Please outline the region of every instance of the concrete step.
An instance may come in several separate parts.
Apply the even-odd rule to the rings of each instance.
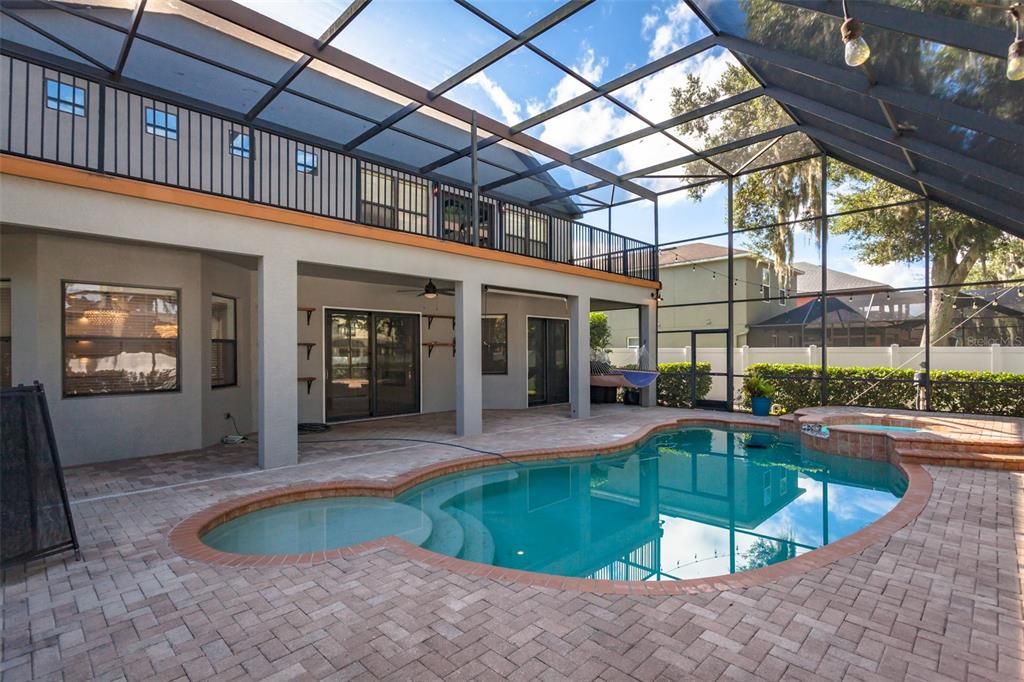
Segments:
[[[459,558],[489,565],[493,563],[495,552],[495,543],[490,531],[476,516],[455,507],[447,508],[448,513],[460,523],[463,528],[465,537]]]
[[[986,452],[964,452],[944,451],[929,449],[896,449],[901,462],[947,466],[1024,471],[1024,455]]]
[[[465,533],[463,527],[459,521],[447,512],[435,507],[424,507],[423,509],[433,524],[431,534],[422,547],[429,550],[448,556],[457,557],[462,552],[465,540]]]

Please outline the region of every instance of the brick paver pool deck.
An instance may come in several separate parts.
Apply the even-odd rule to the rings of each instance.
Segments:
[[[266,472],[257,470],[252,445],[76,468],[66,472],[85,561],[54,557],[5,574],[1,676],[5,682],[26,679],[193,680],[248,679],[544,680],[571,679],[829,679],[1014,680],[1024,678],[1021,575],[1024,556],[1024,472],[925,466],[934,487],[922,511],[908,525],[833,563],[757,585],[668,596],[617,595],[550,588],[452,571],[437,562],[420,561],[392,546],[309,565],[278,567],[231,567],[184,559],[169,545],[168,532],[182,520],[227,499],[280,487],[345,479],[385,481],[421,467],[477,454],[468,448],[501,451],[607,443],[690,411],[596,406],[594,419],[571,422],[560,408],[488,414],[485,436],[457,439],[450,432],[451,415],[431,415],[350,425],[302,440],[300,465]]]

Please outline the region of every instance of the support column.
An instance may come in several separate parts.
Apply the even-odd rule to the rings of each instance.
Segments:
[[[658,363],[657,302],[652,300],[651,302],[640,306],[640,330],[641,346],[646,346],[649,367],[640,367],[646,369],[656,370]],[[653,407],[657,405],[657,381],[641,390],[640,402],[643,407]]]
[[[569,372],[570,390],[570,417],[585,419],[590,417],[590,325],[589,321],[590,305],[589,295],[569,296],[569,311],[570,315],[569,330],[570,360]]]
[[[483,433],[482,394],[482,346],[481,327],[482,305],[482,283],[478,281],[456,282],[455,290],[456,344],[456,429],[459,436],[477,435]]]
[[[297,450],[298,397],[297,368],[297,261],[290,256],[268,255],[260,259],[258,278],[258,426],[259,433],[258,458],[260,468],[272,468],[297,464],[298,459]]]

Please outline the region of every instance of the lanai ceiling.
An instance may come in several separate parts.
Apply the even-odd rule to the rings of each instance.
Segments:
[[[959,0],[885,0],[848,3],[873,51],[866,66],[847,67],[838,30],[844,14],[839,0],[674,0],[645,2],[509,0],[1,0],[3,52],[223,116],[309,139],[319,144],[462,185],[471,183],[471,124],[476,118],[480,186],[485,192],[562,214],[600,210],[825,152],[842,161],[1024,237],[1024,82],[1006,80],[1006,52],[1014,34],[1004,11]],[[697,76],[710,85],[729,67],[747,70],[751,77],[738,91],[717,93],[695,110],[672,108],[672,89]],[[692,129],[716,130],[726,113],[765,107],[771,99],[778,113],[772,121],[706,147]]]

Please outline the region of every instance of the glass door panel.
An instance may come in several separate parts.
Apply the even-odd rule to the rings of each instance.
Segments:
[[[418,376],[419,342],[419,319],[417,315],[381,313],[374,313],[375,340],[373,377],[375,390],[373,412],[374,416],[401,414],[419,411],[419,380]]]
[[[329,348],[326,358],[325,416],[328,421],[358,418],[371,416],[370,356],[370,314],[340,311],[329,311],[326,319]]]
[[[568,324],[566,320],[539,318],[528,318],[528,405],[534,405],[564,403],[569,401],[569,367]]]
[[[547,324],[547,354],[548,402],[553,404],[569,402],[568,322],[566,320],[548,319]]]
[[[544,362],[546,341],[544,321],[538,318],[528,318],[528,344],[527,348],[528,360],[528,401],[529,405],[543,404],[547,402],[546,383],[546,367]]]

